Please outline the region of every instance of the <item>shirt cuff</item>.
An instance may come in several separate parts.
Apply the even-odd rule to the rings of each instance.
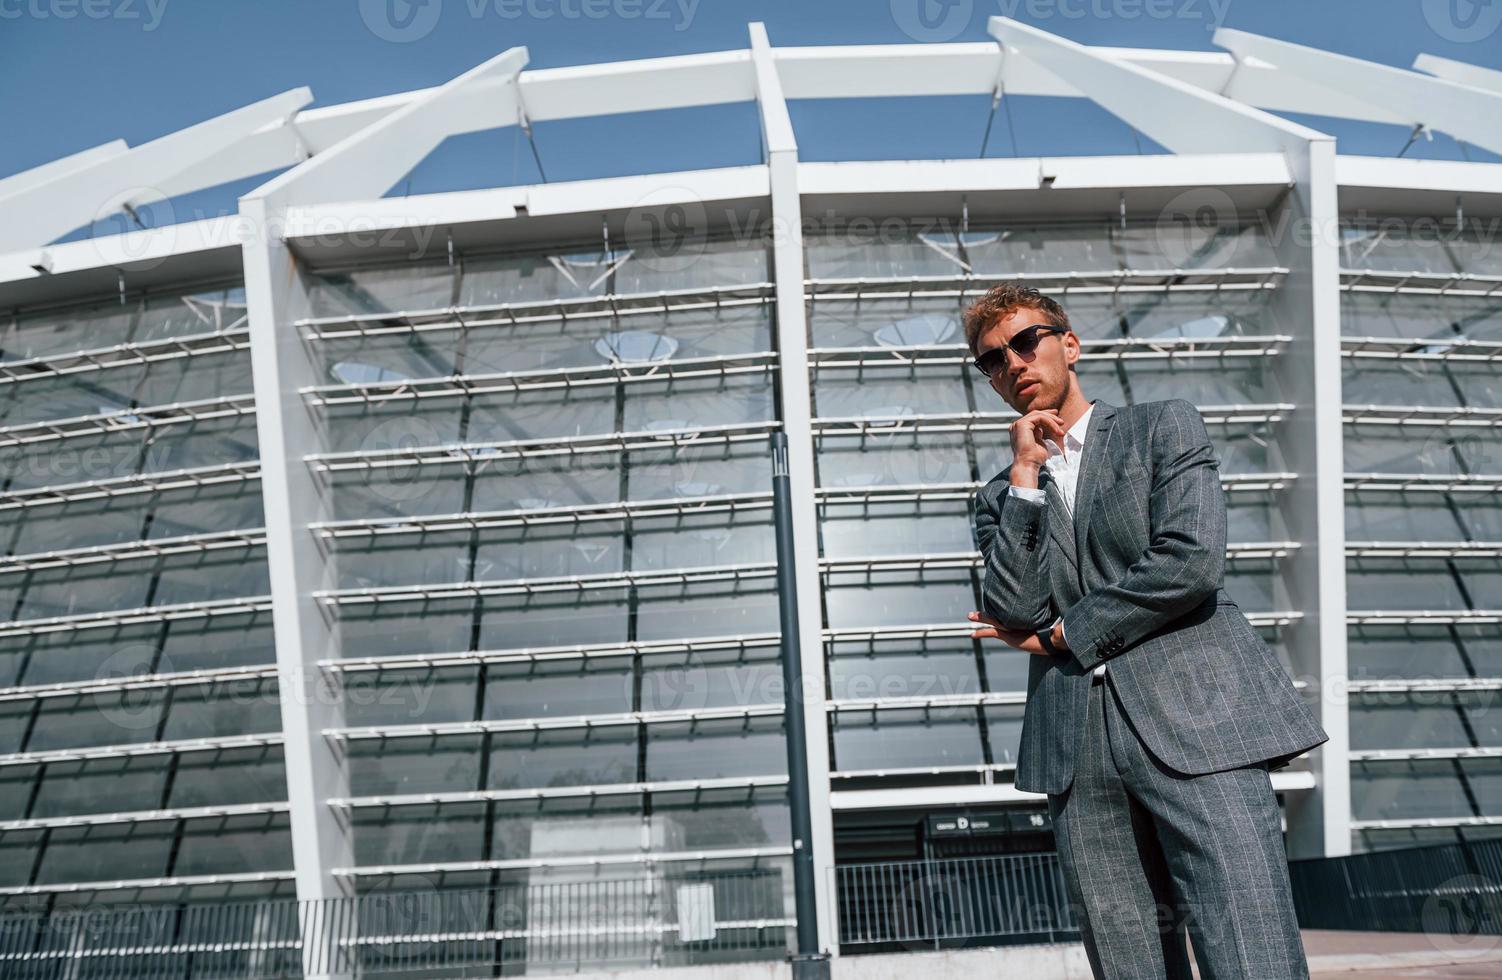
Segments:
[[[1034,503],[1046,503],[1047,499],[1045,491],[1039,488],[1027,488],[1010,485],[1008,489],[1010,495],[1019,497]]]

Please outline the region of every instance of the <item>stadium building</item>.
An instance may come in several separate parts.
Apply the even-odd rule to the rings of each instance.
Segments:
[[[1485,835],[1502,823],[1502,439],[1502,164],[1342,156],[1320,116],[1433,131],[1502,154],[1502,73],[1425,55],[1408,72],[1223,28],[1215,52],[1092,48],[998,17],[989,43],[772,48],[759,24],[742,50],[533,71],[513,48],[435,88],[311,110],[301,88],[133,148],[116,141],[0,181],[0,588],[8,605],[0,635],[0,955],[36,968],[70,959],[75,977],[134,956],[193,976],[494,968],[525,973],[785,955],[793,927],[785,710],[801,713],[807,749],[820,947],[843,954],[914,939],[888,916],[920,865],[1002,857],[1028,901],[1057,900],[1046,807],[1011,785],[1026,686],[1024,656],[968,637],[980,583],[970,498],[1007,463],[1008,409],[968,362],[958,311],[994,281],[1020,277],[1061,299],[1083,341],[1086,391],[1119,404],[1183,396],[1199,406],[1217,442],[1231,525],[1226,585],[1311,700],[1331,740],[1275,776],[1294,859]],[[390,190],[446,138],[515,126],[536,146],[550,121],[753,106],[763,153],[745,166],[398,197]],[[970,100],[997,125],[1009,97],[1085,98],[1132,127],[1151,151],[1124,156],[801,162],[788,102],[909,97]],[[78,227],[263,173],[234,214],[83,238]],[[770,443],[786,435],[793,553],[778,561]],[[779,588],[796,597],[803,696],[784,698]],[[1063,920],[988,930],[1015,936],[1069,931]],[[70,912],[129,908],[88,930]]]

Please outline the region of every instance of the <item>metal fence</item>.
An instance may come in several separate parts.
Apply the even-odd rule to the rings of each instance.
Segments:
[[[1291,861],[1290,875],[1300,922],[1305,928],[1418,932],[1457,937],[1502,936],[1502,840],[1479,841],[1373,852],[1342,857]]]
[[[842,951],[854,952],[902,949],[926,949],[1016,942],[1077,940],[1079,934],[1073,908],[1068,898],[1057,856],[1053,852],[938,860],[844,865],[835,868]]]
[[[0,915],[0,977],[30,980],[100,980],[120,978],[191,980],[269,980],[315,975],[358,977],[465,977],[577,972],[587,970],[694,965],[785,957],[792,933],[790,885],[778,869],[529,884],[482,889],[379,893],[319,902],[285,900],[209,905],[102,906]]]

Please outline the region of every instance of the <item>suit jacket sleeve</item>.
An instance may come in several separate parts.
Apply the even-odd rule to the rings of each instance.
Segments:
[[[1004,474],[978,492],[975,519],[978,545],[984,566],[982,589],[983,611],[1009,629],[1037,631],[1056,619],[1051,604],[1047,535],[1043,529],[1047,506],[1008,493],[1009,481]]]
[[[1219,589],[1224,571],[1227,521],[1217,459],[1200,414],[1192,404],[1178,399],[1165,402],[1150,435],[1153,478],[1147,488],[1151,540],[1148,548],[1118,581],[1093,589],[1063,615],[1063,627],[1073,655],[1087,671],[1202,604]]]

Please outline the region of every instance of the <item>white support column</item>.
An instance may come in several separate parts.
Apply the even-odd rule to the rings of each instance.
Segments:
[[[1294,856],[1348,853],[1350,820],[1347,710],[1343,694],[1347,674],[1337,206],[1334,139],[1326,135],[1154,71],[1004,18],[992,17],[988,29],[1007,48],[1006,69],[1010,73],[1022,57],[1071,83],[1079,92],[1175,152],[1279,152],[1286,158],[1294,184],[1276,213],[1265,215],[1280,264],[1290,268],[1289,277],[1272,296],[1280,330],[1294,336],[1290,349],[1275,362],[1284,397],[1299,406],[1277,433],[1283,466],[1299,473],[1294,488],[1279,499],[1289,534],[1303,545],[1280,563],[1285,601],[1304,612],[1306,619],[1284,632],[1295,673],[1312,681],[1319,694],[1317,710],[1330,740],[1312,755],[1318,785],[1289,804],[1289,849]]]
[[[763,23],[749,24],[756,93],[769,169],[774,235],[774,270],[782,420],[788,443],[788,466],[792,500],[795,568],[803,672],[802,699],[808,750],[809,791],[821,950],[838,955],[838,912],[834,891],[833,813],[830,798],[825,645],[823,629],[809,367],[797,145],[773,55]]]
[[[323,491],[303,457],[317,449],[317,432],[299,390],[318,381],[306,350],[291,324],[308,313],[308,293],[296,260],[281,235],[281,213],[260,199],[246,198],[239,205],[247,236],[242,249],[256,405],[262,493],[284,743],[285,764],[297,898],[305,902],[344,897],[344,885],[333,870],[354,866],[350,829],[326,800],[351,795],[345,756],[323,731],[345,727],[342,699],[336,686],[319,672],[318,661],[339,654],[337,627],[318,606],[313,593],[334,586],[330,564],[308,524],[332,518]],[[308,976],[347,975],[319,972],[326,964],[312,948],[304,952]],[[331,926],[305,928],[304,935],[324,935]]]
[[[144,206],[168,195],[161,188],[177,174],[233,148],[263,126],[288,118],[313,99],[311,91],[304,86],[255,103],[122,152],[115,152],[110,144],[69,159],[83,159],[80,166],[61,167],[47,182],[17,181],[11,193],[0,198],[0,252],[43,245],[97,218],[106,217],[126,207]]]
[[[339,898],[346,890],[335,870],[355,866],[350,827],[328,800],[351,796],[346,760],[336,744],[323,735],[326,730],[345,727],[341,694],[317,667],[319,661],[340,654],[337,623],[320,608],[314,593],[335,587],[333,562],[308,526],[333,517],[324,488],[304,459],[320,448],[320,437],[300,391],[321,381],[293,324],[309,314],[309,293],[300,267],[286,240],[288,219],[294,207],[331,201],[377,199],[447,136],[477,123],[455,112],[456,97],[500,88],[492,111],[515,118],[517,74],[527,58],[525,49],[513,48],[416,100],[267,183],[239,201],[246,228],[243,256],[261,460],[262,483],[297,892],[303,901]],[[308,975],[341,976],[349,972],[315,958],[311,949],[304,956]]]
[[[1273,65],[1313,87],[1342,93],[1404,116],[1411,125],[1432,128],[1491,151],[1502,154],[1502,94],[1448,80],[1223,27],[1214,33],[1213,42],[1231,51],[1240,58],[1254,58]]]

